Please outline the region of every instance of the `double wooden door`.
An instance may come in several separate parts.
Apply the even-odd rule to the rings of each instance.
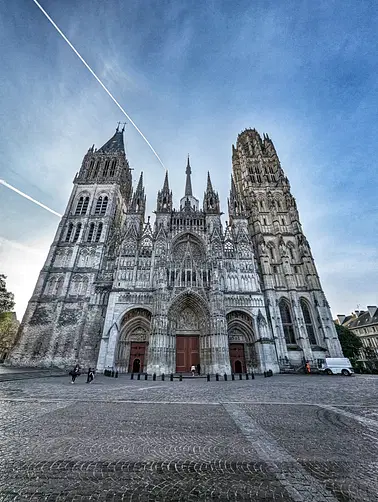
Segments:
[[[181,373],[190,372],[191,367],[192,365],[196,366],[200,363],[199,352],[199,336],[176,336],[176,372]]]
[[[143,372],[145,360],[146,342],[131,342],[130,354],[129,367],[128,369],[129,373],[139,373]]]
[[[229,347],[230,359],[231,369],[233,373],[245,373],[246,371],[245,357],[244,348],[244,344],[240,343],[230,343]]]

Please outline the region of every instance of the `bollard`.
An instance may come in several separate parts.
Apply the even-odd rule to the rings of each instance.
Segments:
[[[145,376],[145,380],[148,380],[148,375],[146,372]]]
[[[114,377],[114,373],[115,374],[113,369],[111,372],[111,377]]]
[[[246,380],[249,380],[249,375],[250,374],[246,373]]]
[[[139,372],[137,378],[139,380],[140,380],[140,376],[141,376]]]
[[[232,372],[231,377],[233,381],[235,380],[235,376]]]
[[[154,373],[153,376],[153,381],[156,381],[156,373]]]
[[[264,378],[268,377],[267,376],[267,372],[265,370],[264,372]]]
[[[210,382],[210,374],[207,374],[207,381]]]
[[[225,372],[224,377],[224,381],[227,381],[227,375]]]
[[[165,376],[164,372],[161,376],[161,380],[164,381],[165,381]]]
[[[239,375],[239,380],[242,380],[242,376],[243,376],[241,372]]]
[[[269,373],[269,377],[272,377],[273,376],[273,372],[270,368]]]
[[[118,378],[118,371],[116,371],[115,374],[115,378]]]
[[[220,374],[216,373],[216,381],[219,381],[219,375]]]
[[[180,383],[182,380],[182,374],[180,374],[179,379]]]
[[[170,381],[173,381],[173,375],[171,372],[170,377]]]
[[[254,378],[255,380],[255,376],[253,371],[251,375],[253,381]]]
[[[133,380],[134,378],[134,373],[131,373],[131,375],[130,379]]]

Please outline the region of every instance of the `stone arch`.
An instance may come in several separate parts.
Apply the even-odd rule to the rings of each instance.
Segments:
[[[317,343],[315,328],[314,319],[311,306],[307,299],[301,296],[300,301],[300,305],[305,325],[308,338],[311,345],[316,345]]]
[[[254,327],[254,321],[251,315],[245,311],[240,309],[229,311],[226,316],[231,368],[233,372],[237,372],[237,361],[241,362],[243,372],[250,372],[257,369],[259,366],[259,356],[255,346],[256,338]]]
[[[119,335],[115,353],[115,367],[122,372],[132,371],[134,360],[139,358],[140,364],[140,371],[144,371],[147,366],[147,351],[151,329],[151,312],[147,309],[140,307],[135,307],[128,310],[122,314],[121,318],[118,322],[119,330]]]

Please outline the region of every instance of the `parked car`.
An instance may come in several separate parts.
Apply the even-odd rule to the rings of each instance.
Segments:
[[[321,371],[329,375],[340,374],[347,376],[351,376],[354,372],[351,362],[348,358],[326,358],[322,364]]]

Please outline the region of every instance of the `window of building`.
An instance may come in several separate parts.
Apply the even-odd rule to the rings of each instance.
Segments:
[[[284,218],[281,218],[281,223],[284,227],[285,223],[285,222]]]
[[[94,223],[91,223],[89,229],[88,233],[87,242],[91,242],[93,237],[95,225]]]
[[[75,215],[80,215],[81,213],[81,212],[83,205],[84,201],[84,197],[80,197],[76,207]]]
[[[291,259],[295,260],[294,259],[294,257],[293,248],[291,247],[289,247],[289,251]]]
[[[89,196],[87,196],[86,198],[85,196],[84,202],[82,208],[82,210],[81,214],[85,215],[87,211],[89,203]]]
[[[82,224],[80,223],[79,222],[76,226],[75,232],[73,240],[73,242],[77,242],[77,241],[79,238],[81,230]]]
[[[88,171],[88,177],[91,177],[93,172],[94,164],[95,161],[92,159],[89,166]]]
[[[96,163],[93,173],[93,177],[96,178],[98,174],[99,171],[100,161],[99,159]]]
[[[269,248],[270,257],[273,261],[275,257],[274,255],[274,251],[272,247],[269,247]]]
[[[280,314],[284,332],[285,339],[287,344],[295,344],[296,342],[295,337],[294,330],[290,308],[286,300],[282,299],[279,303]]]
[[[301,298],[300,303],[304,320],[305,321],[306,329],[310,343],[311,344],[315,345],[316,343],[316,338],[314,329],[310,312],[309,308],[306,302],[302,299]]]
[[[100,222],[97,229],[96,235],[95,242],[99,242],[101,237],[103,227],[103,223],[101,222]]]
[[[101,215],[105,215],[108,203],[108,198],[106,195],[103,199],[101,208],[100,213]]]
[[[69,242],[70,241],[73,230],[73,223],[70,223],[68,227],[68,229],[66,235],[65,242]]]
[[[256,175],[257,181],[259,183],[261,183],[262,182],[261,175],[259,174]]]
[[[110,175],[112,178],[115,174],[115,172],[117,161],[116,159],[113,159],[111,164],[110,171]]]
[[[105,164],[103,170],[103,176],[107,176],[108,174],[110,161],[108,158],[105,162]]]

